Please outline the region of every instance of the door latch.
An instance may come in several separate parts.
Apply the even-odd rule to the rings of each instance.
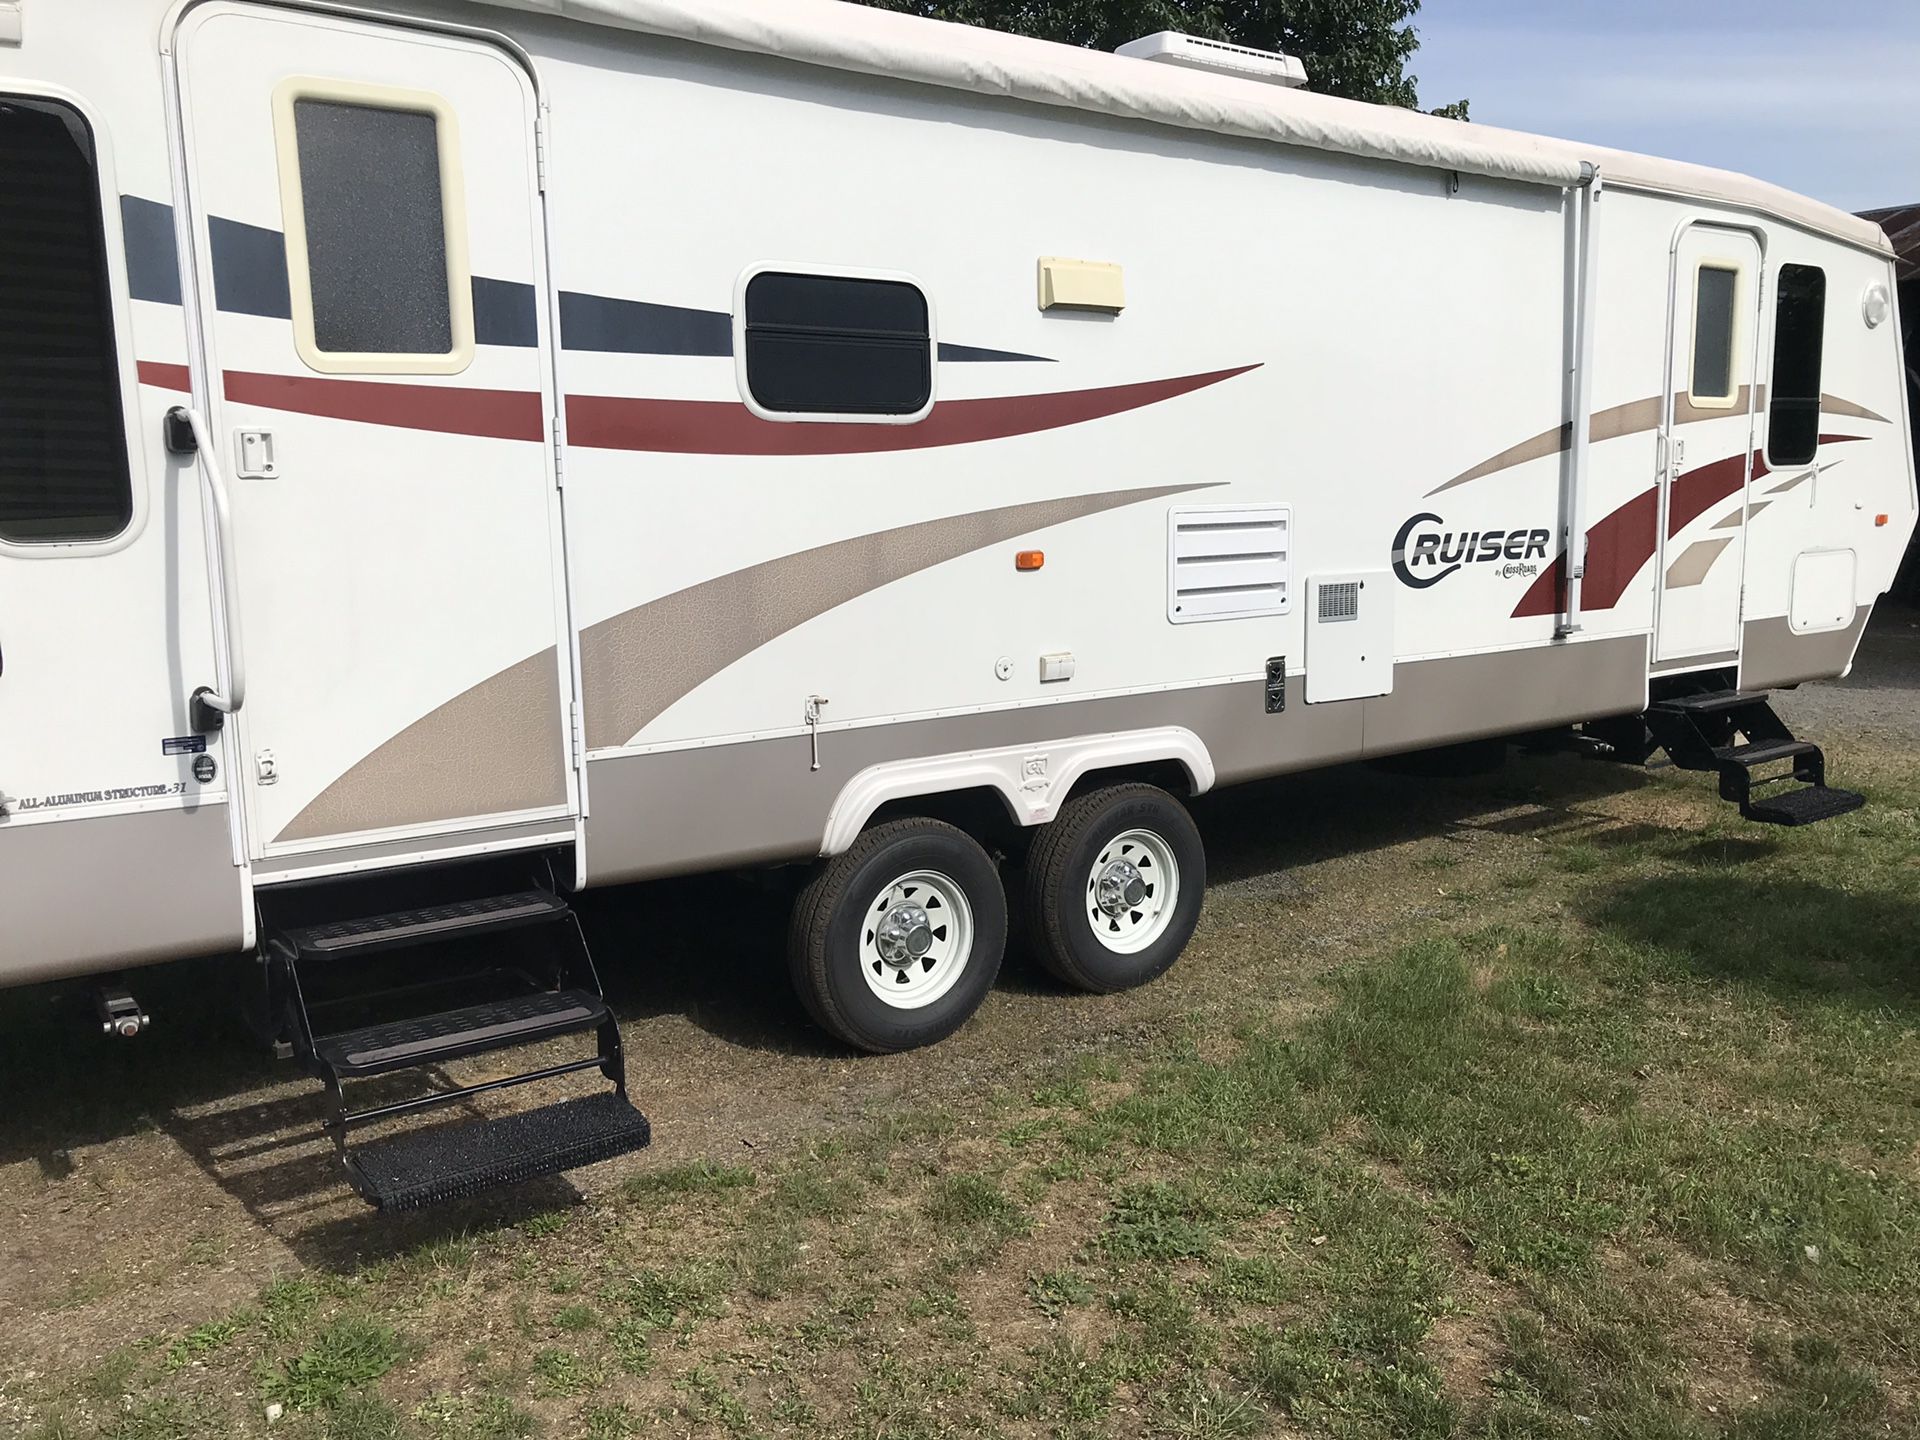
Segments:
[[[256,753],[256,771],[257,783],[262,786],[269,786],[278,782],[277,759],[271,749],[264,749]]]
[[[273,479],[278,473],[275,457],[275,446],[272,431],[243,429],[236,432],[236,477],[243,479]]]

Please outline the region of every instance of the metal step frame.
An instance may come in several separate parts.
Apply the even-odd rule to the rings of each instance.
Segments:
[[[558,892],[549,866],[546,874],[516,889],[378,914],[283,925],[261,915],[267,1010],[282,1017],[288,1048],[325,1088],[329,1099],[325,1127],[346,1175],[364,1199],[381,1209],[407,1209],[541,1176],[631,1151],[650,1142],[650,1126],[628,1099],[624,1047],[578,917]],[[347,1081],[392,1074],[589,1031],[597,1036],[594,1054],[465,1085],[440,1084],[409,1097],[355,1109],[349,1102]],[[612,1088],[600,1094],[503,1116],[409,1131],[349,1146],[351,1133],[370,1125],[589,1070],[598,1070]],[[476,981],[515,989],[502,997],[334,1030],[321,1029],[315,1014],[344,1003],[358,1006],[470,985]],[[438,962],[516,931],[515,948],[545,950],[549,965],[492,965],[424,980],[404,971],[409,947],[433,946]],[[343,980],[356,970],[348,961],[389,952],[403,971],[402,981],[310,1000],[310,983]]]
[[[1678,768],[1716,773],[1720,798],[1737,805],[1743,817],[1755,822],[1796,826],[1848,813],[1865,805],[1864,795],[1827,786],[1824,753],[1818,745],[1798,739],[1772,708],[1766,693],[1727,689],[1673,695],[1653,702],[1643,718],[1651,736]],[[1788,761],[1792,769],[1768,774],[1756,771]],[[1756,794],[1756,786],[1769,787],[1766,794]]]

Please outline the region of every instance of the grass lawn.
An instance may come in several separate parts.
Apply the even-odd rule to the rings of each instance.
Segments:
[[[1525,826],[1526,808],[1574,762],[1525,760],[1475,785],[1522,817],[1493,844],[1435,834],[1397,847],[1392,866],[1353,883],[1430,889],[1431,914],[1381,947],[1329,964],[1302,935],[1310,901],[1286,890],[1221,891],[1187,965],[1216,968],[1203,1005],[1149,1034],[1101,1034],[1032,1070],[1010,1060],[999,1087],[879,1106],[780,1154],[636,1170],[623,1187],[568,1209],[441,1237],[409,1254],[351,1271],[289,1270],[243,1307],[110,1352],[85,1372],[4,1381],[30,1436],[151,1440],[252,1433],[344,1440],[668,1435],[943,1436],[1731,1437],[1766,1440],[1920,1433],[1920,762],[1892,751],[1856,750],[1836,774],[1871,791],[1867,811],[1791,834],[1743,826],[1700,777],[1665,774],[1609,797],[1610,824]],[[1254,926],[1263,963],[1226,959],[1225,939]]]

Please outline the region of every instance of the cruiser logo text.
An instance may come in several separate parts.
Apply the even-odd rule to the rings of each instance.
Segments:
[[[1498,573],[1509,578],[1534,577],[1539,573],[1539,562],[1545,560],[1552,533],[1546,529],[1490,529],[1482,531],[1449,531],[1442,516],[1428,512],[1410,517],[1395,537],[1392,556],[1393,568],[1403,584],[1416,588],[1429,588],[1467,564],[1497,563]]]

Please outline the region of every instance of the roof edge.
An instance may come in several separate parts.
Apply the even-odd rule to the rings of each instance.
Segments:
[[[1581,183],[1583,165],[1598,166],[1609,182],[1700,198],[1773,215],[1841,240],[1891,254],[1891,247],[1880,227],[1834,207],[1736,173],[1294,90],[1285,90],[1230,76],[1159,65],[1082,48],[827,0],[473,0],[478,3],[873,75],[1339,154],[1559,188]]]

